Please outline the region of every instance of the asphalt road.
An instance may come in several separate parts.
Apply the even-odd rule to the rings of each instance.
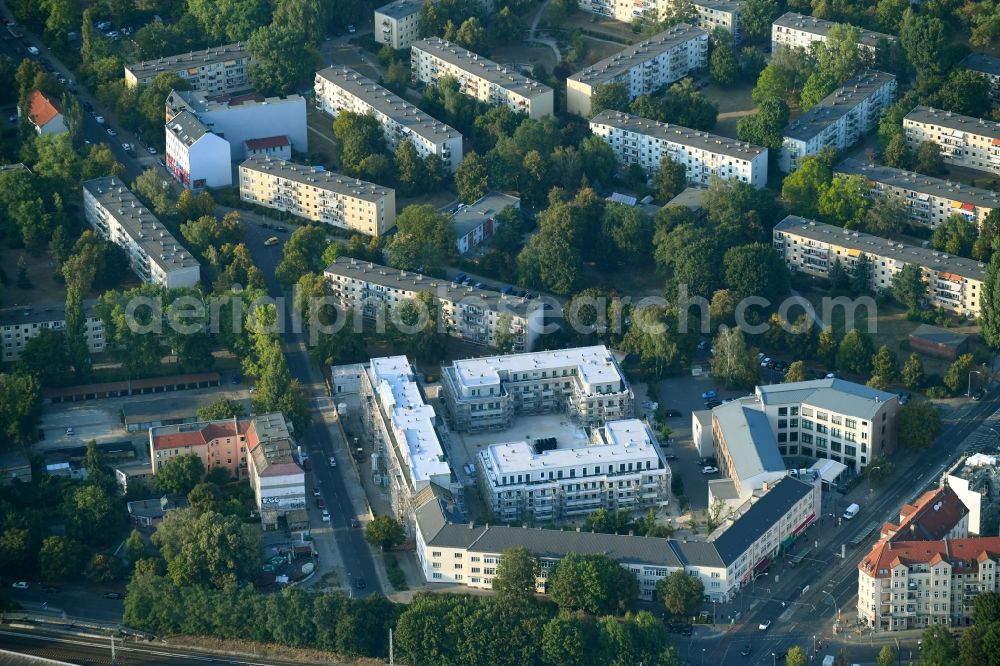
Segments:
[[[27,590],[8,588],[5,592],[27,612],[40,615],[44,614],[56,617],[65,617],[120,622],[123,615],[123,601],[103,598],[103,592],[76,587],[59,587],[60,593],[43,593],[44,585],[32,582]]]
[[[333,433],[317,417],[304,436],[297,432],[298,439],[308,450],[313,461],[313,477],[318,480],[325,503],[331,515],[331,525],[336,546],[349,576],[355,594],[361,596],[382,591],[372,555],[361,529],[350,528],[350,520],[361,513],[351,503],[345,484],[354,480],[349,478],[349,462],[343,459],[335,469],[328,466],[327,459],[334,451]],[[333,403],[326,394],[323,376],[310,360],[304,334],[293,330],[289,307],[285,307],[284,349],[291,375],[306,386],[315,415],[321,409],[334,409]],[[276,234],[282,242],[288,238],[285,234],[278,234],[251,223],[248,227],[246,243],[255,263],[265,276],[269,294],[276,299],[282,296],[282,289],[275,276],[275,269],[281,258],[282,243],[269,247],[263,244],[268,237]],[[361,578],[365,583],[364,589],[358,589],[353,581]]]
[[[0,630],[0,648],[24,654],[78,664],[82,666],[109,666],[113,663],[117,666],[174,666],[186,664],[257,666],[270,666],[310,663],[299,660],[294,661],[220,656],[195,650],[131,640],[124,642],[119,639],[115,640],[115,661],[112,663],[110,639],[33,629],[12,629]]]

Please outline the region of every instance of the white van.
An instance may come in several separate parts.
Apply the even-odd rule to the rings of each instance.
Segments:
[[[860,510],[860,506],[856,503],[852,503],[845,511],[842,517],[845,519],[849,520],[856,516]]]
[[[39,54],[39,50],[37,47],[33,46],[28,46],[27,49],[28,53],[32,55],[33,56],[38,56]]]

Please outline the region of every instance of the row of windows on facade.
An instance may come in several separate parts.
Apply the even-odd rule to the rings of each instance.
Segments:
[[[643,462],[631,463],[619,463],[619,473],[647,470],[652,469],[650,460],[645,460],[645,467],[642,467]],[[582,467],[581,477],[592,476],[599,476],[605,474],[614,474],[614,465],[607,465],[607,472],[602,472],[600,466],[595,466],[592,473],[588,474],[589,467]],[[515,475],[501,475],[501,485],[515,484]],[[527,483],[531,481],[529,474],[516,474],[516,483]],[[563,469],[556,472],[557,476],[553,477],[553,470],[548,471],[548,480],[559,480],[563,479]],[[576,469],[572,467],[569,471],[569,478],[576,478]],[[546,472],[538,472],[538,480],[546,480]],[[625,482],[619,482],[621,488]]]

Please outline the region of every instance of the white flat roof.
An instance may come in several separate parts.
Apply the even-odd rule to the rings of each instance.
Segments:
[[[450,475],[451,471],[433,425],[435,414],[433,407],[424,403],[417,385],[413,378],[413,371],[405,355],[370,359],[370,371],[385,412],[390,415],[391,424],[397,432],[397,441],[409,467],[409,473],[415,485],[436,476]],[[400,442],[399,434],[403,434]]]
[[[499,372],[516,373],[573,368],[584,383],[589,384],[624,381],[611,353],[605,345],[557,350],[459,360],[454,362],[455,373],[461,383],[466,386],[480,386],[500,383]]]
[[[644,423],[636,418],[609,422],[605,426],[607,444],[589,443],[582,432],[572,433],[580,444],[536,453],[532,445],[525,440],[491,445],[480,454],[486,458],[495,474],[506,475],[542,470],[552,470],[587,465],[626,463],[658,458],[652,437]]]

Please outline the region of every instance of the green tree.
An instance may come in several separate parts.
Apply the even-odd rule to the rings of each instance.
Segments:
[[[945,625],[932,625],[925,629],[921,637],[920,658],[920,666],[949,666],[955,664],[959,658],[958,644],[953,633]]]
[[[971,385],[971,377],[972,371],[975,366],[975,360],[972,354],[964,354],[950,364],[944,376],[944,384],[952,394],[957,394],[967,387]]]
[[[211,421],[245,416],[245,411],[242,405],[238,402],[230,400],[227,398],[221,398],[206,406],[197,411],[198,419],[202,421]]]
[[[275,276],[285,289],[289,289],[300,280],[302,276],[308,273],[319,273],[327,267],[324,261],[324,253],[328,245],[327,231],[321,226],[307,225],[296,229],[283,247],[282,258],[275,270]]]
[[[126,540],[125,544],[124,555],[130,565],[134,567],[138,561],[147,557],[148,551],[142,536],[137,530],[133,529]]]
[[[406,270],[412,270],[433,275],[440,274],[443,266],[457,254],[454,231],[449,218],[430,205],[408,205],[396,218],[396,232],[386,249],[390,262],[394,267]]]
[[[785,374],[784,383],[788,383],[806,381],[810,378],[806,365],[804,361],[796,361],[791,363]]]
[[[899,33],[899,42],[917,73],[918,82],[935,79],[950,69],[953,62],[950,31],[947,24],[940,19],[923,13],[918,14],[909,9],[904,14]]]
[[[743,141],[777,150],[781,147],[783,140],[783,130],[788,123],[789,111],[787,103],[783,99],[770,97],[761,101],[755,114],[741,118],[737,124],[737,137]]]
[[[593,614],[619,613],[629,608],[638,596],[638,582],[633,574],[605,555],[569,553],[557,563],[548,580],[547,587],[550,595],[562,610],[573,611],[581,610]]]
[[[724,44],[717,44],[713,47],[710,62],[710,75],[714,83],[726,87],[734,85],[740,79],[740,65],[731,42]]]
[[[981,295],[981,334],[985,343],[993,350],[1000,349],[1000,253],[994,253],[987,267]]]
[[[817,346],[816,356],[827,368],[833,368],[839,347],[839,343],[832,329],[828,328],[824,328],[819,334]]]
[[[35,376],[20,373],[0,374],[0,430],[7,441],[3,443],[8,446],[13,442],[28,444],[34,440],[35,427],[39,422],[41,414],[41,384]]]
[[[157,215],[166,215],[174,209],[169,188],[163,186],[163,177],[154,167],[146,170],[136,178],[132,188],[150,207]]]
[[[203,477],[205,473],[205,468],[200,456],[192,453],[169,458],[160,467],[153,479],[154,490],[159,493],[179,495],[187,495],[191,490]]]
[[[895,354],[886,345],[882,345],[875,354],[872,359],[872,374],[880,377],[887,382],[892,382],[899,378],[899,369],[898,360]]]
[[[1000,621],[1000,594],[990,591],[978,593],[973,601],[973,607],[971,615],[973,623],[979,625],[984,625]]]
[[[532,236],[529,242],[518,255],[516,262],[520,282],[527,286],[545,289],[556,294],[567,295],[574,291],[580,278],[582,263],[579,251],[556,231],[547,231],[543,229]]]
[[[931,245],[936,250],[965,257],[971,257],[973,245],[978,237],[977,224],[960,215],[954,213],[935,228],[931,238]]]
[[[866,334],[856,329],[852,329],[846,333],[839,345],[837,356],[837,368],[844,372],[860,375],[866,374],[870,371],[873,352],[871,338]]]
[[[341,111],[333,122],[333,131],[340,144],[339,154],[344,171],[350,175],[357,177],[364,175],[365,160],[375,155],[383,155],[386,149],[386,141],[383,128],[374,116],[367,114],[359,114],[347,111]]]
[[[285,25],[271,24],[259,28],[247,39],[246,48],[252,59],[249,68],[250,81],[255,89],[265,94],[277,94],[286,95],[294,91],[299,83],[311,77],[320,61],[320,57],[315,47],[303,38],[302,34]]]
[[[908,264],[892,277],[892,292],[895,299],[911,311],[917,311],[926,293],[926,284],[921,267],[915,264]]]
[[[930,447],[942,430],[942,423],[938,411],[930,402],[922,400],[910,400],[900,408],[897,422],[898,442],[903,448],[915,451],[921,451]]]
[[[916,352],[912,352],[905,363],[901,374],[904,385],[911,390],[919,390],[923,385],[925,381],[925,376],[923,364],[921,358]]]
[[[279,0],[275,3],[272,23],[287,26],[297,33],[302,34],[309,43],[316,45],[323,41],[334,7],[322,0]]]
[[[222,492],[217,484],[206,482],[202,482],[198,484],[188,493],[187,498],[192,510],[199,513],[209,512],[209,511],[221,514],[225,514],[224,507],[225,502]]]
[[[711,360],[711,367],[713,376],[730,386],[735,387],[749,388],[756,384],[760,377],[760,368],[754,355],[747,345],[742,330],[738,328],[729,328],[719,333],[714,342],[715,353]]]
[[[796,645],[789,648],[785,656],[785,662],[786,666],[807,666],[808,661],[806,652],[801,647]]]
[[[952,71],[943,85],[939,88],[933,99],[933,106],[964,115],[975,117],[988,117],[993,106],[992,101],[990,83],[983,74],[967,69],[959,67]]]
[[[657,193],[657,197],[661,202],[665,203],[679,194],[684,188],[686,184],[686,165],[672,159],[668,156],[664,156],[653,178]]]
[[[838,175],[820,193],[817,209],[822,219],[829,223],[848,228],[858,228],[861,224],[869,205],[867,194],[870,189],[864,178],[858,175]]]
[[[41,576],[45,581],[59,582],[78,576],[82,571],[86,556],[86,548],[74,539],[62,536],[51,536],[44,539],[38,557]]]
[[[761,49],[755,46],[747,46],[742,49],[740,53],[741,69],[741,77],[746,82],[755,82],[768,63],[764,54]]]
[[[915,157],[908,144],[905,133],[901,129],[891,137],[883,152],[882,157],[887,166],[903,169],[909,169],[913,168],[915,161]]]
[[[17,364],[18,371],[35,376],[43,387],[57,386],[65,382],[66,376],[66,370],[70,365],[68,354],[65,334],[61,331],[50,329],[43,329],[25,343]]]
[[[642,611],[634,614],[628,612],[622,622],[610,616],[599,619],[599,650],[597,656],[597,663],[609,666],[631,666],[635,664],[655,664],[659,666],[673,666],[681,662],[675,649],[671,646],[666,627],[648,611]]]
[[[662,601],[669,612],[676,616],[685,616],[694,614],[701,606],[704,594],[704,586],[699,577],[690,574],[683,570],[676,570],[668,576],[657,581],[656,588],[657,597]]]
[[[461,46],[476,52],[482,52],[486,50],[487,42],[488,38],[484,27],[477,17],[472,16],[465,20],[460,26],[456,34],[454,41]]]
[[[376,517],[366,526],[365,533],[365,538],[370,544],[379,546],[383,551],[388,550],[397,545],[402,544],[405,540],[405,533],[402,526],[392,517],[388,515],[381,515]]]
[[[771,37],[772,24],[781,14],[783,10],[783,4],[776,0],[746,0],[741,17],[741,23],[747,39],[753,42],[767,41]]]
[[[486,163],[482,157],[474,151],[470,151],[463,159],[455,174],[455,182],[459,197],[462,202],[469,204],[473,203],[483,197],[487,193],[489,186],[489,178]]]
[[[220,248],[227,243],[235,245],[244,241],[246,226],[241,220],[239,212],[230,210],[220,221],[211,211],[195,218],[188,217],[184,212],[181,216],[189,220],[180,226],[181,234],[193,250],[203,255],[209,247]],[[178,212],[182,210],[183,193],[177,204]],[[185,189],[185,193],[190,191]]]
[[[838,82],[833,72],[825,70],[818,69],[810,75],[803,87],[800,98],[800,108],[802,112],[807,111],[821,101],[838,88]]]
[[[799,167],[785,178],[782,185],[781,196],[791,210],[804,217],[809,218],[818,217],[818,202],[821,194],[832,180],[832,171],[825,161],[816,156],[803,159]]]
[[[593,117],[605,110],[622,111],[630,111],[630,98],[628,90],[624,83],[617,82],[613,83],[597,85],[591,97],[591,108],[589,117]]]
[[[686,285],[689,294],[706,297],[714,292],[720,283],[720,270],[721,258],[718,238],[701,223],[683,223],[669,230],[661,224],[653,235],[654,259],[658,270],[673,286]],[[730,293],[735,301],[737,295]]]
[[[426,168],[423,160],[419,155],[415,147],[411,141],[402,141],[396,150],[395,155],[395,166],[401,190],[405,196],[412,196],[423,188],[427,180]]]
[[[120,560],[115,556],[102,553],[95,553],[85,567],[85,576],[90,583],[98,585],[106,585],[116,580],[122,573],[122,565]]]
[[[74,379],[79,382],[88,378],[91,371],[90,352],[86,337],[86,320],[83,310],[81,293],[79,287],[68,283],[67,288],[65,312],[66,322],[65,334],[66,338],[66,349],[68,366],[72,366]]]
[[[126,521],[126,513],[119,499],[110,496],[101,486],[88,484],[75,490],[64,503],[63,512],[66,517],[68,535],[90,545],[100,545],[115,537]]]
[[[593,618],[582,613],[573,614],[561,613],[545,624],[541,648],[543,663],[549,666],[596,666],[596,629]]]
[[[915,158],[915,168],[918,172],[933,176],[943,174],[944,172],[944,162],[939,145],[933,141],[925,141],[920,145]]]
[[[760,243],[746,245],[732,248],[726,252],[723,261],[725,284],[733,293],[739,299],[755,295],[775,302],[787,293],[789,288],[789,276],[787,266],[771,245]]]
[[[540,566],[536,558],[523,546],[506,550],[502,553],[495,577],[492,582],[492,588],[496,593],[497,599],[504,603],[521,604],[533,599],[536,591],[537,579],[540,574]]]
[[[188,0],[188,12],[197,20],[205,34],[214,43],[246,40],[252,34],[257,26],[268,25],[270,18],[270,3],[264,0]]]
[[[252,525],[244,525],[236,516],[223,516],[210,511],[197,512],[187,508],[171,512],[153,535],[152,539],[166,562],[168,576],[175,586],[210,586],[221,589],[246,581],[257,571],[261,558],[260,534]]]
[[[887,196],[880,196],[874,198],[864,216],[863,226],[867,232],[883,237],[888,237],[902,232],[909,222],[909,212],[907,206],[895,197]]]

